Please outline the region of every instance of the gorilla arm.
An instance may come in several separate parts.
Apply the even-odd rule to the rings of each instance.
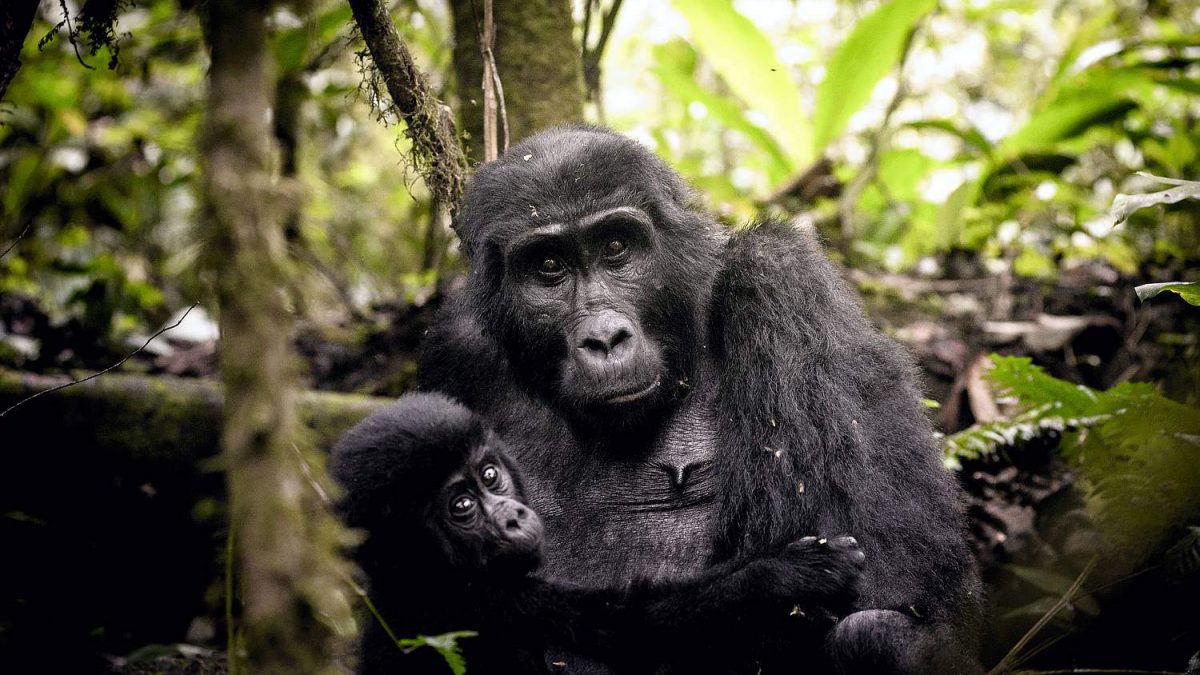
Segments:
[[[870,326],[857,301],[857,293],[844,283],[812,237],[779,223],[766,223],[733,236],[726,247],[725,266],[715,285],[710,339],[720,365],[719,452],[715,474],[722,480],[715,546],[719,560],[753,556],[805,532],[846,533],[858,538],[867,556],[855,613],[839,624],[828,640],[832,657],[849,670],[876,668],[899,672],[971,672],[979,669],[974,635],[979,616],[980,586],[966,540],[954,478],[942,468],[932,432],[919,403],[914,368],[905,352]]]
[[[726,563],[712,567],[701,577],[693,580],[665,583],[638,582],[623,590],[590,590],[565,582],[527,577],[515,582],[488,582],[487,592],[496,612],[557,643],[587,651],[605,651],[613,648],[615,629],[619,629],[624,645],[634,638],[662,646],[709,638],[728,639],[736,627],[749,637],[756,637],[763,628],[792,614],[828,625],[851,609],[864,556],[853,537],[840,537],[828,540],[807,536],[769,555],[744,564]]]

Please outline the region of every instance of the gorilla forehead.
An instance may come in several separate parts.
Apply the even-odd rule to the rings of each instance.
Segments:
[[[631,206],[642,209],[651,217],[656,227],[668,227],[679,222],[691,196],[681,178],[652,153],[635,141],[603,129],[577,125],[551,129],[535,135],[513,147],[498,159],[481,167],[467,189],[456,228],[469,253],[487,240],[507,240],[521,231],[553,224],[570,226],[584,216],[617,206]]]

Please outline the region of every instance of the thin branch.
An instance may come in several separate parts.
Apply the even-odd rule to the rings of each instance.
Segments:
[[[22,231],[4,251],[0,255],[0,259],[3,259],[26,235],[31,229],[33,223],[27,224]]]
[[[226,623],[227,653],[226,659],[228,675],[240,675],[240,662],[237,657],[236,630],[234,615],[235,527],[231,513],[227,536],[225,556],[224,607]]]
[[[450,116],[441,112],[446,108],[433,94],[424,75],[417,67],[381,0],[350,0],[349,4],[373,62],[382,78],[398,114],[407,124],[406,133],[412,141],[414,161],[431,192],[439,194],[451,212],[455,213],[462,190],[467,164]]]
[[[581,59],[584,64],[588,63],[589,53],[589,41],[591,21],[593,6],[600,0],[584,0],[584,15],[582,27],[581,50]]]
[[[483,0],[483,19],[479,37],[479,41],[483,65],[482,87],[483,91],[483,117],[484,161],[492,161],[498,157],[497,120],[497,102],[495,88],[495,62],[491,55],[495,37],[492,0]]]
[[[324,505],[328,508],[334,507],[334,501],[318,480],[312,467],[296,443],[292,442],[291,446],[296,455],[302,474],[306,480],[313,488],[315,493]]]
[[[88,70],[96,69],[85,62],[80,52],[78,44],[78,32],[72,25],[69,10],[65,0],[60,0],[59,4],[63,15],[63,21],[54,27],[52,34],[57,32],[64,24],[67,28],[68,40],[72,47],[75,55],[79,63]],[[39,42],[39,49],[48,42],[49,34]]]
[[[493,50],[489,48],[487,54],[488,59],[491,65],[491,69],[497,100],[497,109],[500,119],[502,135],[502,146],[501,151],[507,151],[509,147],[510,137],[509,127],[506,109],[506,104],[503,86],[497,69]]]
[[[582,64],[587,100],[595,102],[597,106],[597,110],[602,122],[604,117],[604,112],[600,93],[601,85],[601,70],[600,65],[605,49],[615,25],[615,21],[623,0],[615,0],[607,12],[602,16],[600,34],[594,46],[588,46],[590,23],[590,17],[592,0],[586,0],[585,24],[582,40]],[[600,0],[595,0],[598,8]]]
[[[118,368],[134,356],[146,349],[153,340],[170,330],[179,326],[187,316],[199,303],[195,301],[175,323],[160,330],[148,338],[144,344],[114,364],[104,369],[86,377],[68,382],[36,393],[17,402],[0,413],[0,418],[5,416],[16,408],[41,396],[89,381]]]
[[[876,176],[878,169],[878,162],[886,143],[886,137],[891,118],[907,94],[907,88],[904,81],[904,71],[914,39],[920,27],[919,23],[911,29],[905,39],[897,69],[897,88],[886,110],[878,132],[873,137],[866,160],[861,171],[847,186],[841,197],[838,208],[841,225],[843,250],[848,251],[856,233],[854,223],[856,202],[863,191]]]
[[[1086,566],[1067,590],[1049,610],[1024,634],[995,667],[988,671],[987,675],[1000,675],[1011,672],[1011,667],[1027,644],[1063,609],[1075,598],[1085,581],[1097,564],[1097,559],[1093,558]]]
[[[484,105],[483,110],[484,160],[489,161],[496,159],[501,151],[508,151],[510,136],[503,86],[499,74],[494,52],[495,34],[494,12],[492,0],[484,0],[483,20],[481,24],[475,3],[471,2],[472,14],[475,21],[483,66],[483,79],[482,84]],[[503,136],[502,149],[497,138],[497,115],[498,115]]]

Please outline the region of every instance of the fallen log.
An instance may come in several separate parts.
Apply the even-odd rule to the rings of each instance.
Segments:
[[[98,660],[100,654],[123,655],[150,643],[205,642],[221,632],[223,556],[226,529],[225,484],[219,456],[223,394],[217,382],[166,377],[109,374],[29,400],[0,418],[0,536],[15,568],[0,578],[0,625],[12,628],[0,633],[0,653],[19,645],[22,652],[65,655],[64,669],[80,672],[103,671],[108,665]],[[327,450],[339,434],[389,399],[307,391],[300,396],[300,414],[307,431],[307,442]],[[39,392],[70,382],[63,378],[0,370],[0,411]]]

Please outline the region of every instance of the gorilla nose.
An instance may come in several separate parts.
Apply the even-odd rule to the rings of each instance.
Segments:
[[[633,333],[628,322],[616,315],[604,315],[593,320],[584,330],[584,336],[580,343],[579,348],[587,355],[595,359],[604,360],[617,356],[626,350],[630,344]]]

